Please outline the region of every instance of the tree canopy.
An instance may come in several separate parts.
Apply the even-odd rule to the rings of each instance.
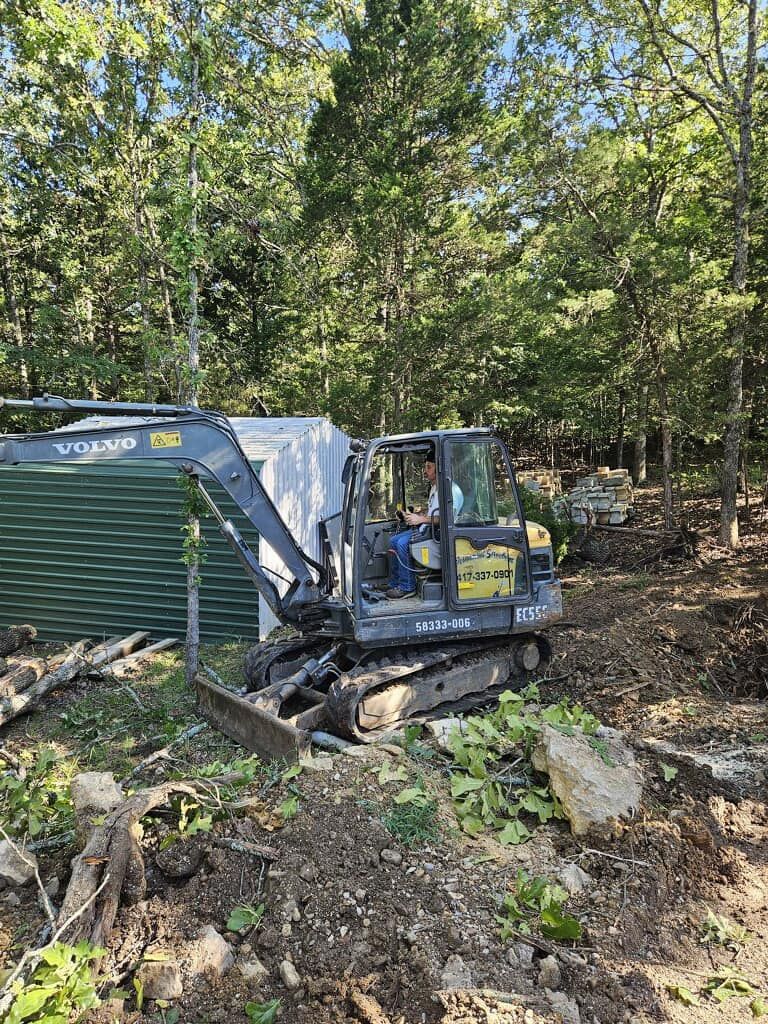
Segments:
[[[766,15],[756,0],[650,4],[647,0],[571,0],[567,5],[489,4],[473,0],[286,0],[237,6],[214,0],[0,0],[0,379],[0,393],[175,401],[195,391],[201,404],[233,413],[323,414],[354,434],[493,422],[540,445],[589,438],[617,464],[656,441],[672,516],[672,483],[690,451],[711,445],[722,468],[722,540],[737,544],[736,492],[739,458],[765,444],[765,351],[761,331],[766,297],[765,185]],[[188,361],[194,335],[199,364]]]

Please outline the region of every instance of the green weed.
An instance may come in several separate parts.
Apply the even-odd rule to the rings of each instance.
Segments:
[[[21,756],[23,771],[10,770],[0,776],[0,820],[9,835],[22,839],[28,836],[34,838],[45,832],[64,832],[71,827],[74,817],[73,807],[69,793],[69,780],[75,769],[74,762],[60,760],[57,752],[52,746],[44,746],[35,751],[24,751]],[[5,764],[0,752],[0,770]]]
[[[544,722],[570,736],[579,728],[603,759],[608,759],[604,747],[594,734],[599,727],[598,719],[578,705],[571,705],[567,699],[542,709],[536,702],[539,696],[538,688],[533,684],[521,692],[505,691],[501,696],[498,710],[489,714],[467,718],[461,731],[453,732],[449,742],[454,761],[451,776],[451,793],[458,818],[464,831],[475,836],[488,827],[496,832],[496,837],[504,846],[524,843],[532,834],[525,822],[535,818],[540,823],[563,816],[561,806],[547,783],[537,778],[530,760],[533,748]]]
[[[282,1000],[278,998],[265,1003],[248,1002],[245,1006],[245,1011],[250,1024],[273,1024],[282,1005]]]
[[[381,819],[388,832],[405,846],[415,847],[436,841],[440,836],[440,829],[437,816],[438,812],[438,803],[426,793],[420,781],[416,786],[407,788],[395,797],[389,810]]]
[[[26,984],[22,983],[20,979],[15,982],[15,998],[5,1019],[5,1024],[20,1024],[33,1021],[42,1024],[65,1024],[75,1012],[80,1016],[86,1011],[98,1006],[100,1001],[91,975],[91,962],[105,954],[105,950],[94,947],[85,941],[74,947],[57,942],[43,952],[41,961]]]
[[[581,925],[575,917],[562,911],[563,904],[568,900],[568,892],[542,875],[531,877],[521,869],[517,873],[514,890],[505,895],[501,908],[503,912],[495,917],[499,924],[502,941],[506,940],[517,933],[529,934],[535,924],[545,937],[556,939],[578,939],[581,935]]]
[[[256,927],[261,923],[265,910],[265,904],[261,903],[256,906],[250,905],[244,905],[235,907],[230,914],[226,926],[229,931],[235,932],[239,932]]]
[[[750,933],[742,926],[721,915],[717,915],[708,906],[706,919],[701,923],[701,943],[719,945],[730,949],[735,952],[751,938]]]

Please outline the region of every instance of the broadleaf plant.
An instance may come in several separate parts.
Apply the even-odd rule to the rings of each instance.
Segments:
[[[571,705],[567,699],[542,709],[538,704],[539,692],[535,683],[520,691],[506,691],[500,696],[498,709],[492,713],[466,718],[461,730],[450,734],[449,745],[454,761],[451,780],[451,792],[455,809],[463,830],[474,837],[485,829],[493,830],[502,845],[519,845],[532,837],[531,827],[520,815],[542,824],[551,819],[563,817],[562,809],[548,782],[537,775],[531,762],[531,754],[544,722],[565,734],[573,734],[577,729],[591,741],[597,743],[594,735],[600,724],[594,716],[578,705]]]

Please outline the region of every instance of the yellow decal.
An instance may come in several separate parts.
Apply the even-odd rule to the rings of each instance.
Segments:
[[[177,431],[166,431],[168,432],[154,433],[150,433],[150,442],[151,448],[159,448],[180,447],[182,444],[181,434]]]
[[[425,566],[429,566],[429,549],[426,545],[421,548],[421,557],[420,562]]]
[[[509,598],[514,594],[519,553],[514,547],[490,544],[478,551],[465,538],[458,538],[455,543],[455,557],[459,600],[467,600],[497,598]]]

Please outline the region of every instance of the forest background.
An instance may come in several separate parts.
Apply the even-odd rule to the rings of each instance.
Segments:
[[[706,452],[717,460],[722,499],[721,540],[738,545],[738,475],[768,466],[766,407],[766,117],[765,10],[754,0],[569,0],[568,4],[457,0],[273,0],[0,0],[0,393],[197,403],[235,415],[326,415],[353,435],[493,423],[548,459],[583,446],[644,478],[647,442],[661,461],[669,517],[673,516],[673,484]],[[31,424],[7,416],[3,430]]]

